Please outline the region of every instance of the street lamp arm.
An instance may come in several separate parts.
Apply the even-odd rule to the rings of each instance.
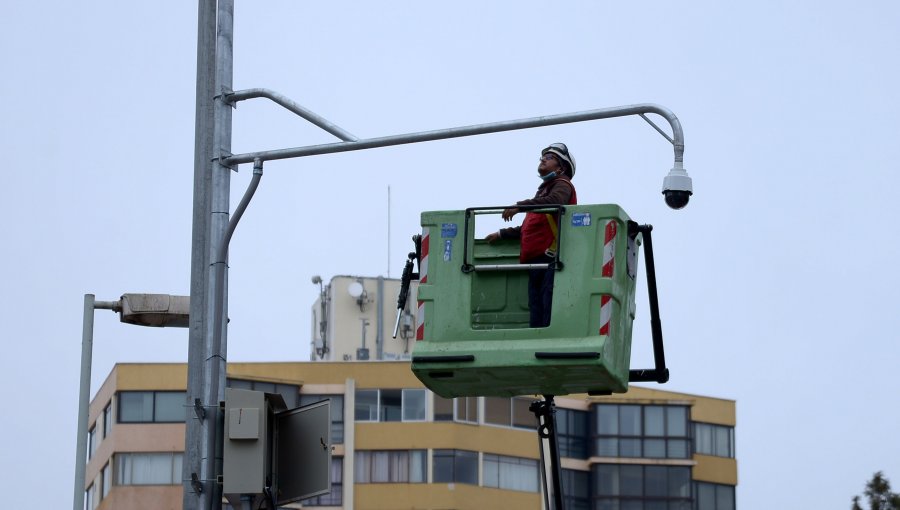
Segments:
[[[684,144],[684,135],[680,122],[673,112],[664,106],[650,103],[646,103],[577,112],[537,117],[444,129],[333,143],[239,154],[226,158],[224,163],[228,166],[251,162],[257,159],[265,161],[360,150],[493,133],[610,118],[653,113],[661,116],[668,121],[672,129],[672,138],[666,137],[674,146],[674,159],[676,164],[683,162]],[[236,97],[244,97],[249,91],[228,95],[229,99]]]

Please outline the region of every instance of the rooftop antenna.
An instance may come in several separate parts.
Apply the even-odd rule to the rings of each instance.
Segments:
[[[390,272],[391,254],[390,250],[391,240],[391,189],[389,184],[387,190],[387,278],[390,278]]]

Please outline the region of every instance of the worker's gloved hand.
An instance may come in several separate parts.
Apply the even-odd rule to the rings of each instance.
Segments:
[[[510,221],[513,217],[513,216],[519,212],[519,209],[515,207],[511,207],[513,208],[508,208],[503,210],[502,215],[501,215],[504,221]]]
[[[494,232],[490,234],[488,234],[485,238],[485,240],[489,243],[493,243],[500,239],[501,237],[499,233],[500,232]]]

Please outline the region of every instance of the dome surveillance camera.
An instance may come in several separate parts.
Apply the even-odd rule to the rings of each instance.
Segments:
[[[673,209],[681,209],[687,205],[692,194],[692,181],[685,170],[682,167],[680,162],[677,162],[675,167],[671,169],[669,173],[664,179],[662,192],[664,196],[666,204]]]
[[[663,192],[666,204],[671,208],[676,210],[684,208],[688,204],[691,193],[690,191],[676,190],[667,190]]]

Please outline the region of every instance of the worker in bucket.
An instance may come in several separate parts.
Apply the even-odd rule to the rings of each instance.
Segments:
[[[515,206],[504,209],[502,215],[503,221],[510,221],[520,210],[518,206],[547,205],[573,205],[577,203],[576,191],[571,181],[574,176],[576,167],[575,160],[564,143],[553,143],[541,151],[538,173],[542,181],[533,199],[519,200]],[[520,263],[529,264],[547,264],[555,260],[558,241],[558,221],[557,214],[527,211],[522,226],[501,229],[486,236],[486,240],[491,243],[501,239],[520,239]],[[529,327],[545,327],[550,324],[553,292],[554,271],[551,265],[549,268],[529,269],[528,300],[530,314]]]

